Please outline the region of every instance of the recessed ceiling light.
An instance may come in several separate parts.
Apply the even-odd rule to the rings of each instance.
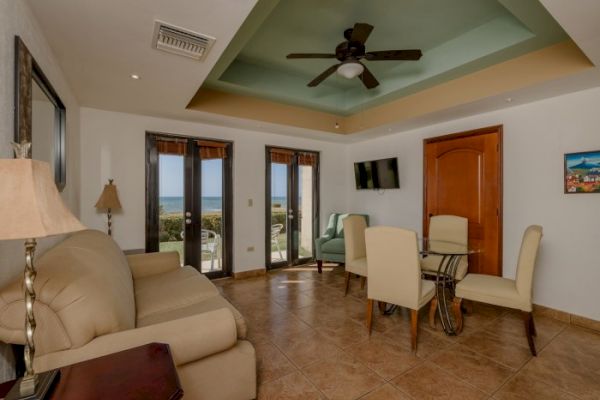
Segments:
[[[510,97],[509,97],[504,100],[508,103],[509,103],[513,101],[514,100]]]
[[[139,80],[140,78],[140,76],[136,74],[131,74],[130,77],[135,80]]]

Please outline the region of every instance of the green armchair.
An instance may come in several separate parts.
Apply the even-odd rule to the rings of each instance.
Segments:
[[[366,220],[368,226],[369,222],[369,216],[362,214],[345,214],[333,213],[330,217],[325,233],[320,237],[315,240],[316,258],[319,273],[322,273],[322,267],[323,261],[342,263],[345,263],[345,250],[343,224],[343,219],[350,215],[362,215]]]

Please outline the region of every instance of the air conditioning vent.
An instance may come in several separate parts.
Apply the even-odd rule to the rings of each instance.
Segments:
[[[153,41],[153,47],[160,50],[194,59],[200,61],[204,60],[207,54],[215,40],[215,38],[177,27],[167,24],[161,21],[155,21],[155,27]]]

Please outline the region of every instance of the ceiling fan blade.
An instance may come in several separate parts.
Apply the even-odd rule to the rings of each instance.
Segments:
[[[363,83],[367,89],[371,89],[376,87],[380,84],[377,80],[367,67],[363,65],[364,69],[363,71],[359,76],[359,78]]]
[[[336,54],[332,54],[310,53],[291,53],[286,56],[287,59],[321,59],[336,58]]]
[[[400,60],[419,60],[422,56],[422,51],[419,49],[412,49],[410,50],[392,50],[382,51],[366,52],[364,58],[370,61]]]
[[[337,69],[340,64],[334,64],[310,82],[309,82],[307,86],[312,87],[316,86],[319,84],[337,70]]]
[[[352,33],[350,39],[351,42],[360,42],[364,44],[373,29],[373,26],[365,23],[356,23],[353,28]]]

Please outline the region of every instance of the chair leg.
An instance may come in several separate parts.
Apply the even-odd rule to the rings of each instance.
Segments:
[[[430,304],[429,315],[429,324],[431,328],[435,329],[436,327],[436,320],[435,320],[437,312],[437,304],[438,302],[437,297],[433,297]]]
[[[366,323],[369,335],[371,334],[372,326],[373,305],[373,300],[368,298],[367,305]]]
[[[361,290],[363,290],[365,286],[366,281],[366,277],[362,276],[360,277],[361,281]]]
[[[411,346],[412,350],[416,352],[417,348],[418,323],[418,310],[411,310]]]
[[[532,311],[530,320],[531,328],[531,333],[533,337],[537,337],[537,332],[534,320],[533,312]]]
[[[472,314],[473,312],[473,302],[469,300],[465,300],[467,301],[463,301],[461,308],[464,314]]]
[[[463,318],[461,305],[462,303],[462,298],[456,297],[455,297],[453,301],[453,310],[455,318],[456,324],[456,332],[457,334],[461,332],[463,328]]]
[[[345,289],[344,296],[346,296],[349,290],[349,287],[351,274],[350,272],[346,272],[345,275]]]
[[[321,260],[317,260],[318,273],[320,274],[322,273],[322,269],[323,261]]]
[[[387,302],[378,301],[378,306],[379,310],[382,315],[385,313],[386,303]]]
[[[533,313],[529,312],[521,311],[524,323],[527,338],[529,346],[531,353],[533,356],[537,356],[537,352],[535,346],[532,333],[532,314]]]

